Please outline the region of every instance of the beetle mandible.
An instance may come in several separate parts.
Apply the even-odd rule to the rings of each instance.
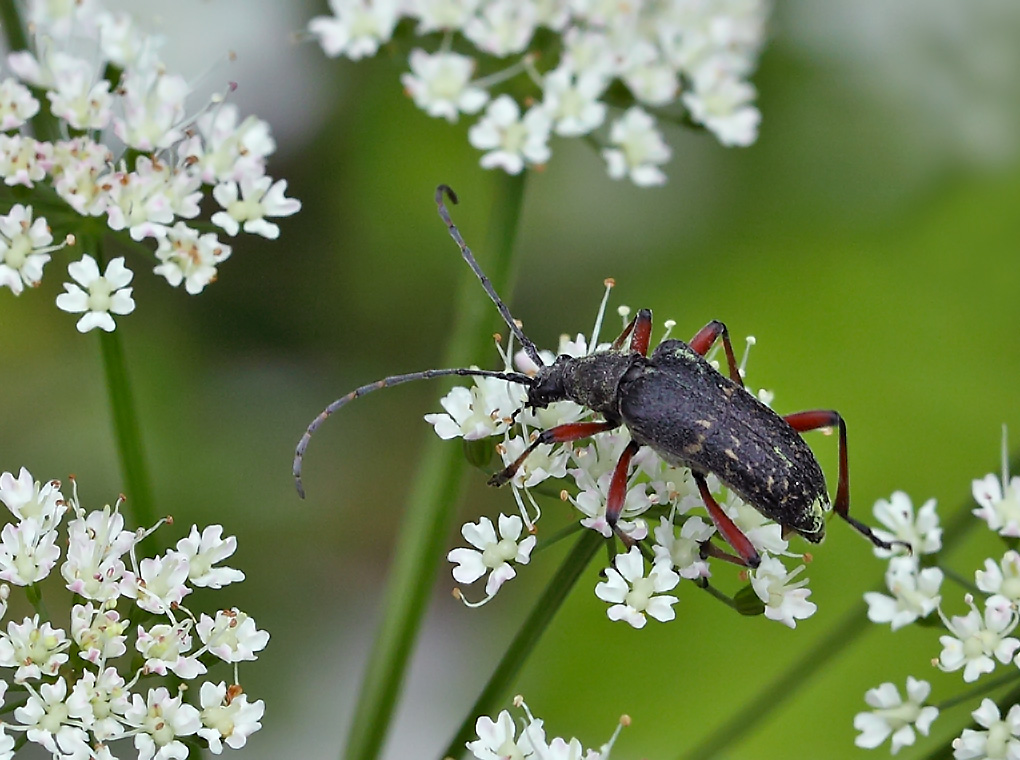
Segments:
[[[642,308],[607,350],[580,357],[562,355],[546,366],[533,342],[526,336],[482,270],[449,215],[443,196],[457,204],[457,198],[451,187],[439,185],[435,197],[439,213],[462,254],[525,353],[539,369],[532,375],[465,368],[435,369],[390,376],[358,388],[328,405],[309,425],[297,446],[292,470],[298,492],[303,497],[302,460],[311,436],[328,417],[351,401],[376,390],[413,381],[453,375],[498,378],[527,387],[526,408],[537,409],[568,399],[598,414],[603,420],[564,423],[541,432],[517,459],[489,479],[490,486],[508,483],[533,450],[543,444],[572,442],[624,426],[632,436],[612,472],[605,518],[614,529],[623,509],[630,463],[641,446],[648,446],[670,465],[689,467],[710,516],[720,533],[738,555],[726,555],[707,545],[703,550],[753,568],[761,562],[757,550],[717,503],[705,480],[710,473],[747,503],[782,526],[784,535],[793,532],[816,544],[825,537],[825,514],[830,508],[879,548],[889,549],[905,542],[881,540],[868,526],[850,516],[846,425],[840,413],[832,410],[815,410],[781,416],[744,389],[727,329],[723,323],[713,319],[687,343],[674,339],[663,341],[648,355],[652,322],[650,310]],[[838,428],[839,472],[835,499],[831,504],[821,466],[799,433],[824,428]],[[721,339],[729,377],[716,370],[704,356]]]

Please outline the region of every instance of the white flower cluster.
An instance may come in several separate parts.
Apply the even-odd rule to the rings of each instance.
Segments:
[[[276,149],[267,124],[253,115],[242,119],[237,108],[218,93],[196,110],[193,88],[182,76],[169,72],[157,54],[163,40],[140,30],[127,14],[104,11],[100,1],[56,3],[34,0],[28,3],[32,48],[10,53],[0,68],[0,180],[20,192],[0,194],[0,285],[17,294],[40,283],[51,254],[96,227],[89,217],[104,218],[106,231],[120,232],[136,242],[152,241],[153,271],[175,287],[183,284],[188,293],[197,294],[217,277],[218,265],[231,255],[231,248],[197,219],[207,192],[220,207],[210,220],[231,238],[241,231],[276,239],[280,229],[270,219],[295,214],[301,203],[285,196],[286,182],[266,175],[266,159]],[[111,260],[104,270],[87,252],[68,268],[72,280],[57,299],[59,309],[81,315],[77,330],[114,330],[113,316],[131,313],[135,306],[129,285],[133,275],[121,257]],[[11,203],[13,196],[30,203]],[[46,218],[35,212],[45,207]]]
[[[542,719],[536,719],[520,695],[514,698],[514,705],[522,709],[525,715],[519,735],[514,720],[509,711],[502,710],[495,721],[487,716],[480,716],[476,722],[477,741],[468,742],[466,746],[471,755],[479,760],[500,760],[504,758],[543,760],[609,760],[611,751],[622,727],[629,725],[630,719],[624,714],[611,739],[597,750],[591,749],[585,750],[579,740],[575,738],[568,740],[559,737],[547,739]]]
[[[651,549],[643,554],[637,545],[617,556],[594,593],[609,605],[608,616],[640,628],[651,618],[663,622],[674,619],[675,596],[668,594],[684,577],[704,585],[712,573],[706,557],[716,530],[689,469],[669,465],[651,449],[643,446],[633,458],[616,531],[632,544],[646,541]],[[456,548],[447,555],[457,566],[452,573],[459,583],[472,583],[487,575],[484,599],[470,606],[491,600],[503,583],[515,576],[514,564],[526,564],[535,545],[535,524],[542,513],[531,492],[534,488],[552,489],[578,510],[580,524],[610,539],[615,533],[605,517],[614,468],[631,439],[624,427],[595,435],[584,444],[542,444],[531,453],[510,482],[520,515],[499,515],[499,533],[488,518],[463,526],[462,535],[474,548]],[[538,431],[592,417],[591,413],[571,401],[556,402],[543,409],[525,408],[526,390],[520,385],[495,378],[475,377],[472,388],[456,387],[440,401],[445,412],[425,416],[440,437],[473,440],[494,436],[502,440],[495,447],[505,466],[516,460]],[[805,566],[788,570],[780,557],[792,557],[780,525],[766,518],[709,475],[708,485],[721,507],[754,546],[763,560],[751,574],[750,585],[767,617],[791,627],[816,611],[804,578],[795,580]],[[562,335],[556,355],[583,356],[589,352],[589,341],[580,333],[573,339]],[[521,372],[535,372],[533,364],[522,351],[514,359]],[[551,365],[555,355],[543,350],[541,359]],[[758,398],[771,399],[769,392],[759,391]],[[630,311],[624,307],[619,311],[625,321]],[[526,526],[529,534],[520,539]]]
[[[941,530],[933,499],[929,501],[915,514],[908,495],[897,491],[889,501],[881,500],[875,506],[875,514],[892,532],[879,534],[912,543],[914,556],[891,556],[886,578],[889,594],[865,593],[869,618],[876,623],[889,623],[894,630],[936,612],[946,631],[940,637],[941,653],[931,662],[945,672],[962,672],[962,680],[969,685],[1003,665],[1020,668],[1020,639],[1013,635],[1020,619],[1020,554],[1011,548],[998,557],[985,559],[983,568],[975,570],[973,588],[983,596],[979,606],[971,592],[964,595],[966,614],[949,616],[942,611],[940,589],[945,573],[928,562],[941,548]],[[906,702],[902,701],[892,682],[867,692],[866,701],[874,710],[856,715],[857,746],[874,749],[891,736],[891,753],[916,742],[915,730],[925,736],[939,709],[924,704],[932,688],[927,682],[908,677]],[[1010,705],[1005,718],[994,701],[985,698],[971,716],[983,730],[967,729],[951,743],[955,760],[981,760],[985,758],[1020,758],[1020,705]],[[980,507],[972,511],[996,534],[1011,537],[1018,536],[1016,518],[1020,513],[1020,478],[1009,478],[1007,467],[1007,444],[1004,430],[1002,446],[1003,464],[1001,481],[992,474],[972,482],[973,495]]]
[[[610,176],[644,186],[663,184],[665,176],[661,168],[672,156],[658,125],[670,121],[701,125],[727,146],[747,146],[755,141],[761,115],[754,104],[756,90],[747,80],[757,65],[769,5],[767,0],[640,0],[625,3],[590,0],[328,0],[333,14],[312,19],[308,28],[328,56],[358,59],[374,55],[382,44],[389,43],[402,18],[413,23],[418,46],[409,51],[408,71],[400,76],[406,92],[425,113],[454,122],[464,115],[483,114],[468,132],[469,143],[485,152],[480,165],[516,174],[528,165],[542,165],[550,159],[550,136],[583,137],[599,145]]]
[[[0,760],[13,757],[15,747],[26,741],[41,745],[56,758],[108,760],[114,757],[110,744],[132,742],[140,760],[186,759],[186,736],[219,755],[225,746],[238,749],[261,725],[264,701],[250,702],[237,683],[238,662],[256,659],[270,637],[237,607],[197,616],[181,602],[197,587],[215,589],[244,579],[242,571],[219,565],[236,551],[236,538],[222,536],[222,526],[196,527],[162,556],[137,560],[136,547],[152,530],[126,531],[118,506],[87,512],[79,504],[76,485],[72,497],[65,499],[56,480],[41,484],[23,467],[17,477],[8,472],[0,473],[0,500],[13,517],[0,532],[0,618],[6,618],[11,586],[22,587],[37,610],[34,616],[8,620],[0,634],[0,702],[6,717],[0,725]],[[49,576],[60,560],[62,547],[67,547],[58,573],[73,596],[68,624],[60,628],[46,618],[37,584]],[[234,668],[230,682],[206,677],[210,668],[221,662]]]

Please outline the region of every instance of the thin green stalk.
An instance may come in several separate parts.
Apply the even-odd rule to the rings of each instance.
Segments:
[[[475,737],[475,722],[480,715],[494,715],[505,700],[511,684],[572,588],[605,540],[597,531],[586,530],[580,537],[519,629],[475,703],[467,713],[464,721],[442,756],[446,758],[460,757],[465,753],[466,743]]]
[[[350,760],[375,760],[386,738],[412,650],[455,517],[465,463],[461,447],[450,445],[431,436],[425,446],[423,457],[412,481],[406,513],[401,523],[392,571],[383,602],[382,618],[369,659],[343,758]],[[494,318],[491,304],[468,269],[463,267],[451,335],[442,366],[461,366],[481,362],[489,352]],[[524,173],[516,177],[495,173],[497,185],[487,247],[480,252],[486,255],[481,262],[495,287],[507,298],[511,276],[514,244],[524,195]]]
[[[967,702],[979,696],[983,696],[1003,686],[1010,684],[1014,684],[1020,681],[1020,673],[1014,670],[1010,669],[1007,674],[996,679],[991,680],[967,691],[945,700],[935,706],[941,713],[960,704]]]
[[[152,495],[151,482],[142,441],[140,424],[119,331],[108,332],[100,331],[99,339],[117,451],[127,499],[124,506],[139,527],[150,527],[158,520]],[[105,262],[101,239],[88,237],[81,240],[84,251],[93,253],[102,267]],[[149,535],[139,543],[142,553],[149,554],[158,548],[154,535]]]
[[[719,756],[728,748],[736,744],[749,735],[759,724],[763,723],[793,695],[800,693],[804,685],[815,676],[825,671],[825,665],[873,624],[858,607],[854,607],[819,641],[785,671],[772,680],[744,705],[733,710],[732,717],[710,734],[698,746],[678,756],[684,760],[705,760]],[[944,526],[942,551],[946,552],[962,540],[977,522],[972,515],[969,501],[961,507]],[[880,583],[875,586],[876,590],[884,590],[884,584]],[[1015,472],[1017,460],[1013,460]]]

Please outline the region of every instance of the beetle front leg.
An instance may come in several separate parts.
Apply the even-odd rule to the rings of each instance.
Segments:
[[[737,553],[743,564],[753,569],[758,567],[761,561],[758,552],[746,536],[725,513],[709,491],[705,477],[697,472],[693,472],[693,476],[710,516],[718,531]]]
[[[721,336],[727,360],[730,378],[741,387],[744,385],[737,364],[727,328],[724,323],[714,320],[700,330],[689,343],[690,347],[701,356],[705,356],[717,339]]]
[[[635,317],[611,345],[613,350],[621,349],[626,340],[633,333],[630,345],[631,351],[647,356],[650,341],[652,317],[651,311],[647,309],[641,309]]]
[[[621,531],[617,525],[625,503],[630,464],[641,445],[632,440],[623,451],[614,469],[608,494],[606,509],[606,522],[628,549],[634,545],[635,541]]]
[[[493,475],[488,481],[488,485],[500,487],[511,480],[530,454],[541,444],[568,442],[578,440],[619,427],[620,422],[604,422],[583,422],[562,424],[541,432],[524,451],[521,455],[503,470]]]
[[[879,538],[870,527],[857,520],[849,515],[849,484],[846,425],[840,414],[833,410],[814,410],[787,415],[783,418],[799,433],[825,428],[838,427],[839,437],[839,471],[836,495],[833,505],[834,511],[876,546],[885,549],[892,549],[895,544],[903,546],[912,553],[911,545],[902,541],[887,542]]]

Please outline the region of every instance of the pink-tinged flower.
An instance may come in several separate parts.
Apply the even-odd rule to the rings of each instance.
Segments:
[[[180,696],[171,698],[165,686],[149,690],[146,700],[139,694],[133,694],[131,704],[124,714],[125,722],[138,728],[134,741],[140,760],[184,760],[188,755],[187,746],[178,738],[195,734],[201,726],[200,713],[196,708],[183,702]]]
[[[53,628],[49,622],[40,623],[38,614],[30,618],[25,618],[22,623],[8,622],[7,634],[0,634],[0,667],[17,667],[13,678],[16,682],[56,675],[57,671],[68,659],[66,652],[71,643],[63,630]]]
[[[983,674],[994,671],[996,659],[1001,663],[1009,662],[1020,646],[1020,640],[1009,636],[1018,623],[1017,613],[1008,605],[986,603],[984,615],[979,612],[969,594],[966,599],[972,610],[967,615],[948,618],[942,615],[943,622],[952,635],[939,637],[943,647],[938,659],[938,667],[944,671],[951,672],[963,669],[963,680],[968,683],[975,681]]]
[[[192,590],[186,586],[189,570],[188,560],[183,554],[171,550],[159,558],[145,558],[139,564],[138,573],[127,571],[120,585],[122,595],[136,600],[137,605],[143,609],[156,614],[165,614],[182,601]]]
[[[0,216],[0,287],[7,286],[18,296],[26,286],[35,287],[41,282],[44,265],[50,261],[50,252],[55,249],[51,232],[45,217],[33,218],[32,207],[15,204],[6,215]]]
[[[204,649],[210,652],[219,658],[232,663],[256,659],[255,653],[265,648],[269,639],[268,632],[257,629],[254,619],[235,608],[218,611],[214,619],[203,613],[196,627],[196,632],[204,645]],[[198,650],[196,657],[204,650]]]

